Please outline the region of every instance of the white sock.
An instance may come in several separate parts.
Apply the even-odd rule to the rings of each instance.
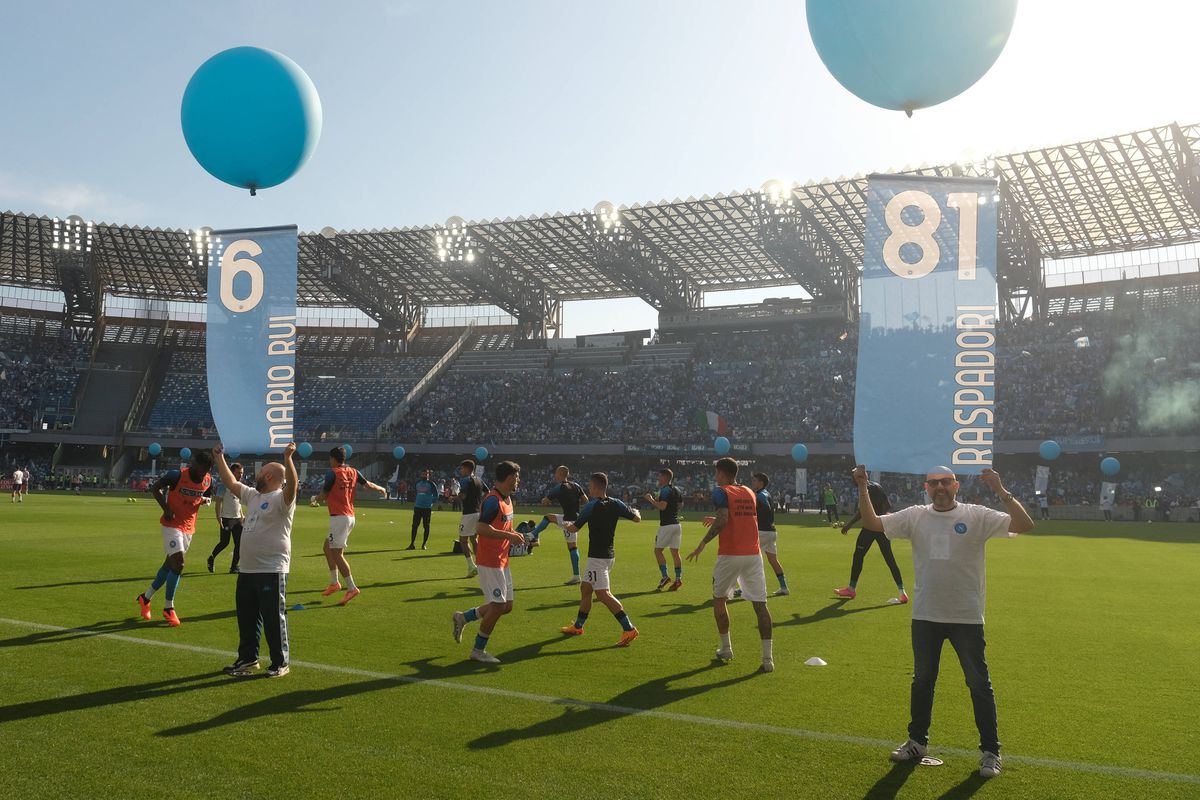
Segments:
[[[769,639],[762,640],[763,656],[763,661],[773,660],[773,641]]]
[[[156,591],[153,586],[149,586],[143,593],[143,595],[148,602],[152,598]]]
[[[330,583],[331,585],[339,583],[338,574],[338,570],[335,568],[330,568]]]
[[[345,575],[345,585],[348,590],[353,590],[357,589],[357,587],[352,576],[353,575]]]
[[[722,650],[731,651],[731,639],[729,633],[720,634],[721,648]]]

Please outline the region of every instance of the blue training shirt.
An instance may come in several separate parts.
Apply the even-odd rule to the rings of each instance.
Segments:
[[[416,493],[415,507],[421,509],[431,509],[437,497],[437,490],[434,484],[428,480],[422,479],[417,481],[414,488]]]
[[[606,497],[592,500],[583,508],[575,522],[577,528],[588,525],[589,535],[588,558],[611,559],[615,557],[614,542],[616,526],[619,519],[637,520],[634,512],[623,502],[617,498]]]

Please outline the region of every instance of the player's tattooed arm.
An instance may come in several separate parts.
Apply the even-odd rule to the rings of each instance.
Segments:
[[[692,561],[697,560],[706,545],[713,539],[718,537],[720,533],[728,522],[728,508],[720,508],[713,517],[707,517],[703,520],[708,526],[708,531],[702,539],[695,550],[687,556],[687,560]]]

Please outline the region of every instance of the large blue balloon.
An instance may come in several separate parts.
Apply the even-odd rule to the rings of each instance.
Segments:
[[[402,446],[398,445],[393,448],[393,455],[396,460],[402,460],[406,454],[406,449]]]
[[[297,454],[303,459],[309,458],[313,452],[313,447],[311,443],[307,442],[302,442],[297,447]]]
[[[346,443],[341,446],[344,448],[346,457],[348,459],[352,457],[354,450],[350,444]]]
[[[482,446],[478,446],[474,452],[476,462],[477,461],[483,461],[488,458],[489,452],[486,447]]]
[[[726,437],[722,436],[717,436],[714,441],[714,450],[716,454],[722,456],[726,455],[730,452],[731,446],[730,440]]]
[[[1017,9],[1017,0],[989,0],[980,3],[961,0],[807,0],[807,20],[810,34],[820,58],[840,84],[866,102],[886,109],[907,111],[936,105],[959,95],[979,80],[994,64],[1008,40]]]
[[[1117,475],[1121,469],[1119,460],[1113,457],[1106,457],[1101,462],[1100,467],[1103,474],[1110,477]]]
[[[791,455],[794,461],[798,463],[802,463],[805,462],[808,456],[808,449],[804,444],[798,443],[791,448]]]
[[[192,451],[187,447],[183,447],[180,452],[180,457],[185,460],[190,460],[192,456]]]
[[[162,451],[162,447],[160,443],[154,442],[149,445],[147,449],[148,452],[151,457],[156,457],[160,455]]]
[[[1039,454],[1041,458],[1048,461],[1052,461],[1056,459],[1060,456],[1062,451],[1061,446],[1055,441],[1051,440],[1047,440],[1042,442],[1039,448]]]
[[[322,110],[317,91],[309,77],[296,63],[279,53],[261,48],[244,46],[222,51],[204,62],[195,72],[184,91],[181,109],[181,124],[188,148],[203,168],[221,181],[254,191],[284,183],[306,163],[315,149],[322,130]]]

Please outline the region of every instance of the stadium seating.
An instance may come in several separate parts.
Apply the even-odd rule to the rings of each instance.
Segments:
[[[26,429],[31,426],[37,411],[49,408],[63,410],[72,408],[82,366],[87,364],[88,344],[64,337],[60,324],[43,324],[40,335],[28,327],[29,320],[6,316],[0,322],[0,428]]]

